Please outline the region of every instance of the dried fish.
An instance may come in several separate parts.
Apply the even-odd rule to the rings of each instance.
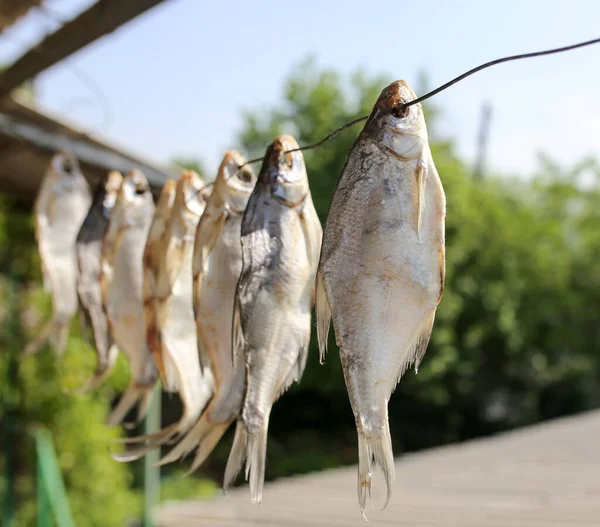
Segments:
[[[394,480],[394,463],[387,411],[389,397],[406,369],[412,364],[417,368],[423,357],[430,337],[437,306],[442,296],[445,268],[444,236],[445,196],[430,150],[425,122],[420,103],[404,109],[401,104],[417,97],[405,81],[396,81],[382,91],[365,126],[350,153],[333,198],[326,224],[317,280],[316,307],[319,344],[323,358],[331,319],[334,327],[349,397],[356,421],[359,449],[358,495],[363,517],[372,482],[372,458],[383,472],[387,487],[386,506],[390,499]]]
[[[205,378],[213,383],[213,397],[197,423],[169,454],[161,460],[161,464],[172,462],[198,448],[191,470],[198,468],[208,456],[237,415],[241,398],[240,385],[243,389],[243,374],[240,382],[234,383],[234,376],[232,356],[232,323],[235,288],[242,267],[241,256],[240,233],[242,218],[248,199],[256,182],[256,177],[249,166],[237,168],[245,163],[243,156],[232,149],[226,153],[222,162],[209,199],[196,232],[193,260],[194,288],[194,308],[197,330],[200,360]]]
[[[120,423],[131,408],[139,402],[138,413],[138,422],[145,417],[157,376],[157,371],[146,342],[144,312],[142,297],[142,264],[144,249],[154,210],[154,206],[149,186],[144,174],[136,169],[126,175],[119,191],[117,199],[110,218],[108,230],[103,241],[101,285],[104,303],[108,318],[110,331],[117,345],[127,358],[132,374],[132,381],[108,419],[108,425],[114,425]]]
[[[162,346],[160,340],[160,334],[157,329],[157,286],[161,263],[161,257],[166,249],[165,245],[168,241],[164,236],[175,198],[177,182],[173,179],[169,179],[163,187],[153,216],[144,251],[143,260],[143,300],[146,330],[146,338],[159,372],[163,370],[162,361]]]
[[[74,156],[66,152],[60,152],[53,156],[35,203],[35,216],[36,236],[41,259],[45,290],[52,294],[53,317],[44,327],[39,334],[23,351],[23,356],[36,353],[47,341],[51,342],[58,356],[62,355],[68,337],[70,321],[77,310],[77,263],[75,247],[76,237],[91,204],[91,196],[89,187]]]
[[[213,386],[212,377],[205,379],[200,368],[197,339],[192,300],[192,260],[196,228],[205,207],[210,191],[194,171],[185,171],[177,183],[176,194],[169,218],[160,243],[161,250],[157,255],[156,288],[154,326],[147,325],[148,342],[153,347],[153,355],[166,391],[179,393],[184,409],[180,420],[159,432],[128,439],[132,443],[150,441],[147,446],[136,448],[112,456],[117,460],[126,461],[137,459],[149,451],[163,444],[176,434],[184,434],[194,425],[212,395]]]
[[[300,380],[305,367],[311,331],[311,313],[314,296],[314,285],[322,235],[322,229],[312,201],[302,153],[284,153],[299,146],[291,136],[281,136],[268,147],[256,187],[250,199],[243,219],[241,234],[243,265],[236,292],[234,323],[234,363],[243,373],[245,365],[245,383],[242,409],[237,421],[235,436],[225,473],[224,484],[225,491],[232,484],[246,458],[246,475],[249,479],[252,503],[260,503],[263,491],[269,418],[272,405],[292,383]]]
[[[97,357],[97,367],[93,376],[86,384],[83,391],[95,390],[109,374],[114,366],[119,352],[108,329],[108,323],[102,300],[101,285],[100,287],[102,241],[108,228],[110,214],[115,204],[118,192],[123,180],[122,174],[116,171],[111,171],[103,183],[99,184],[93,198],[91,206],[77,236],[76,243],[76,251],[78,263],[77,290],[79,297],[80,312],[86,330],[91,329]]]

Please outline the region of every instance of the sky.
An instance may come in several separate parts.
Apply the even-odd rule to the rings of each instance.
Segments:
[[[600,37],[600,3],[595,0],[520,0],[491,1],[423,0],[416,2],[304,0],[300,2],[169,0],[38,76],[36,83],[40,105],[80,127],[123,146],[149,160],[164,163],[176,156],[199,157],[210,171],[216,171],[223,151],[234,146],[243,122],[243,110],[267,108],[281,101],[284,81],[302,59],[314,54],[319,65],[350,73],[360,66],[373,75],[381,73],[416,84],[420,70],[427,73],[432,88],[479,64],[503,56],[551,48]],[[538,152],[544,152],[563,164],[573,163],[588,155],[600,155],[600,44],[563,54],[500,65],[482,72],[438,95],[434,101],[443,112],[439,126],[441,134],[455,139],[459,153],[470,163],[474,160],[482,105],[487,102],[493,106],[486,169],[497,173],[526,175],[535,171]],[[0,63],[9,63],[46,33],[57,27],[56,17],[69,19],[94,2],[89,0],[49,0],[52,15],[38,9],[0,36]],[[99,100],[80,77],[91,78],[103,95]]]

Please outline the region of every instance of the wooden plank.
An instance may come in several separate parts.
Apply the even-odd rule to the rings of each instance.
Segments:
[[[600,434],[600,410],[487,438],[400,457],[396,462],[396,482],[390,505],[383,511],[377,510],[383,501],[383,481],[376,473],[373,492],[374,509],[367,511],[371,522],[385,526],[400,525],[406,527],[589,527],[600,525],[600,450],[597,445]],[[165,503],[157,512],[158,527],[185,527],[194,525],[232,527],[270,526],[355,527],[366,525],[359,512],[356,495],[356,467],[346,467],[328,471],[279,480],[265,485],[263,502],[259,507],[250,503],[247,485],[232,490],[228,498],[217,496],[209,501]]]
[[[0,74],[0,98],[6,96],[14,89],[46,69],[76,52],[89,44],[114,31],[127,22],[165,0],[100,0],[76,18],[65,24],[55,32],[47,37],[38,45],[28,51]]]

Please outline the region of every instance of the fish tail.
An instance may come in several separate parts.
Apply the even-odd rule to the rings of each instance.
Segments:
[[[249,434],[247,443],[246,454],[246,477],[249,482],[252,504],[261,504],[264,484],[266,459],[267,441],[268,426],[269,416],[267,415],[259,430],[255,433]]]
[[[160,466],[176,461],[185,457],[193,450],[198,448],[198,452],[194,461],[191,471],[196,470],[208,456],[212,451],[219,440],[225,432],[231,421],[223,423],[215,423],[210,420],[208,416],[208,412],[205,412],[194,426],[172,450],[157,463]]]
[[[326,289],[324,277],[322,271],[318,271],[316,282],[316,291],[315,306],[317,322],[317,334],[320,353],[320,362],[324,363],[332,314],[330,305]]]
[[[120,462],[127,462],[137,460],[149,452],[157,448],[159,448],[169,440],[172,436],[176,434],[180,423],[175,423],[155,433],[144,436],[146,440],[150,440],[145,446],[131,448],[121,453],[112,453],[110,454],[113,459]],[[140,438],[131,438],[135,440]]]
[[[367,496],[371,503],[372,473],[372,460],[378,468],[379,467],[383,474],[386,484],[387,490],[385,503],[382,509],[386,507],[391,497],[395,475],[395,470],[389,425],[386,412],[384,423],[382,427],[378,427],[377,433],[367,433],[364,426],[358,427],[358,442],[359,458],[358,481],[358,497],[362,515],[367,520],[365,511],[367,502]]]
[[[68,321],[64,321],[55,317],[48,322],[42,329],[36,338],[27,345],[21,354],[21,357],[24,357],[35,354],[40,351],[43,346],[49,341],[53,346],[57,357],[61,357],[64,351],[69,331],[69,326]]]
[[[213,450],[228,428],[231,422],[226,422],[224,423],[215,423],[200,442],[192,465],[185,475],[189,475],[198,469],[204,462]]]
[[[120,424],[131,409],[139,402],[143,395],[143,387],[138,386],[133,382],[132,382],[121,397],[116,407],[112,411],[107,420],[107,426],[114,426]]]
[[[246,457],[247,446],[248,442],[248,434],[242,421],[238,419],[236,426],[235,434],[232,446],[225,470],[223,488],[224,493],[227,494],[231,485],[234,483],[241,469]]]
[[[140,387],[142,394],[141,392],[140,403],[138,409],[136,420],[134,426],[138,425],[143,421],[147,414],[153,397],[154,385],[144,386]]]

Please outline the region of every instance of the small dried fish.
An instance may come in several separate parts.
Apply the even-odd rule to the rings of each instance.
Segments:
[[[169,179],[163,187],[154,213],[145,246],[143,258],[143,300],[146,329],[146,338],[159,372],[165,369],[162,363],[162,346],[160,340],[160,334],[157,328],[157,286],[161,263],[161,257],[166,249],[165,245],[167,241],[163,236],[174,204],[177,184],[174,179]]]
[[[132,381],[108,419],[108,425],[114,425],[120,423],[131,408],[139,402],[138,415],[138,422],[145,416],[157,376],[157,371],[146,341],[143,303],[142,298],[142,262],[145,244],[154,211],[154,206],[149,186],[144,174],[138,170],[133,170],[125,176],[109,221],[109,227],[103,242],[101,283],[103,299],[109,322],[109,329],[117,345],[127,358],[132,374]]]
[[[111,171],[105,180],[99,185],[93,198],[92,204],[77,236],[76,249],[78,264],[77,289],[79,297],[80,312],[85,330],[91,329],[97,357],[97,367],[93,376],[86,384],[83,391],[95,390],[109,374],[114,366],[119,352],[108,330],[108,323],[102,300],[101,285],[100,287],[102,241],[108,228],[110,214],[115,204],[118,192],[123,180],[122,174],[116,171]]]
[[[261,503],[264,481],[268,426],[272,405],[292,383],[300,380],[305,367],[311,331],[311,313],[314,297],[314,285],[322,235],[322,229],[312,201],[302,153],[283,153],[299,147],[291,136],[280,136],[267,149],[256,187],[250,199],[243,219],[241,234],[243,265],[236,292],[234,323],[234,362],[238,368],[245,372],[245,386],[242,390],[243,404],[237,423],[234,440],[225,472],[224,485],[225,491],[232,484],[246,458],[246,476],[250,484],[251,499],[253,503]]]
[[[166,227],[162,236],[161,251],[157,254],[158,268],[156,274],[155,327],[147,326],[147,333],[165,390],[171,392],[178,392],[183,404],[183,415],[179,421],[156,433],[128,439],[132,443],[149,441],[148,445],[117,454],[112,457],[123,462],[137,459],[149,451],[163,444],[176,434],[184,434],[194,425],[212,395],[213,384],[212,377],[207,381],[203,376],[199,362],[197,338],[192,299],[192,259],[196,229],[210,193],[197,173],[185,170],[177,184],[176,195]]]
[[[196,232],[193,260],[194,290],[194,310],[196,322],[200,360],[206,380],[213,383],[213,398],[197,423],[170,453],[161,460],[162,465],[179,459],[198,447],[190,472],[199,467],[208,456],[237,415],[241,400],[240,385],[243,390],[243,377],[235,386],[232,356],[232,325],[235,288],[242,267],[241,256],[240,233],[242,218],[248,199],[256,182],[256,177],[249,166],[237,168],[245,163],[243,156],[232,149],[226,153],[222,162],[209,199]]]
[[[44,327],[39,334],[23,351],[23,357],[35,353],[49,340],[52,344],[58,356],[62,355],[68,337],[70,321],[77,310],[77,263],[75,247],[76,237],[91,204],[91,196],[89,188],[76,159],[68,153],[61,152],[54,155],[42,184],[34,207],[36,235],[42,266],[45,290],[52,293],[53,317]]]
[[[356,420],[359,448],[358,496],[363,517],[372,482],[372,458],[383,472],[387,487],[386,506],[390,499],[394,480],[394,464],[387,409],[389,398],[403,373],[411,364],[417,368],[423,357],[429,340],[437,306],[442,297],[445,269],[444,234],[445,196],[431,153],[421,105],[417,104],[403,110],[401,104],[417,97],[405,81],[396,81],[382,91],[365,126],[350,153],[333,198],[326,224],[317,280],[316,307],[319,345],[323,359],[330,323],[332,319],[350,401]]]

